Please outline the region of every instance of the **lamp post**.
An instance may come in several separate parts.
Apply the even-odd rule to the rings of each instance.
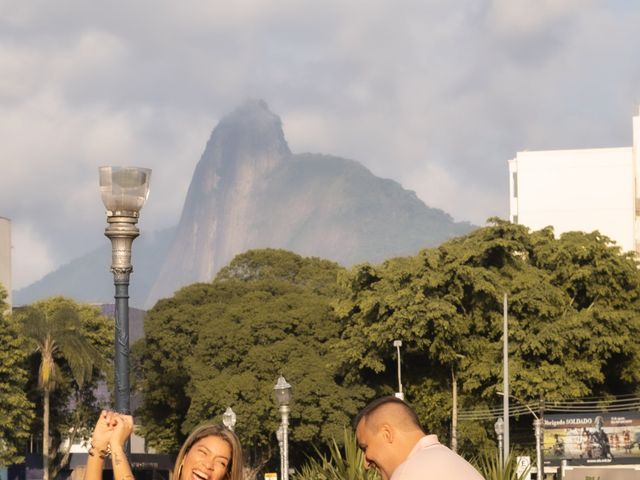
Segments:
[[[504,422],[502,418],[503,417],[499,417],[494,424],[494,428],[497,435],[498,441],[499,454],[500,464],[503,469],[504,467],[504,458],[502,444],[503,440],[504,426]]]
[[[133,240],[140,234],[137,225],[140,210],[146,201],[149,191],[150,169],[143,168],[106,166],[99,168],[99,182],[102,200],[107,211],[107,227],[104,233],[112,242],[112,261],[111,270],[114,276],[115,300],[115,410],[121,413],[130,413],[129,382],[129,319],[128,290],[130,273],[133,269],[131,263],[131,249]]]
[[[228,430],[233,431],[237,420],[237,417],[235,413],[230,406],[225,411],[222,416],[223,418],[223,423]]]
[[[538,478],[544,478],[544,470],[542,455],[542,446],[543,424],[542,420],[533,410],[529,405],[514,395],[509,396],[514,399],[527,408],[534,418],[533,424],[536,441],[536,465]],[[497,392],[499,395],[504,396],[504,392]]]
[[[400,348],[402,345],[402,340],[394,340],[393,343],[394,347],[396,347],[397,351],[397,365],[398,387],[398,391],[395,395],[398,399],[404,400],[404,396],[402,387],[401,378],[401,365]]]
[[[282,425],[280,425],[277,430],[276,433],[276,438],[277,438],[280,451],[280,472],[284,472],[284,460],[283,449],[284,451],[283,442],[283,437],[284,433]]]
[[[276,401],[281,414],[282,444],[281,480],[289,480],[288,455],[288,434],[289,414],[290,410],[289,405],[291,398],[291,385],[287,383],[284,377],[281,375],[278,379],[274,388]]]

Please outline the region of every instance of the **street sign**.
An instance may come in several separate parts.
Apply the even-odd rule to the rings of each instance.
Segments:
[[[529,456],[517,456],[517,467],[516,471],[518,478],[523,478],[523,480],[531,480],[531,460]],[[522,477],[522,476],[526,472],[526,476]]]
[[[264,478],[264,480],[278,480],[278,478],[277,473],[265,473]]]

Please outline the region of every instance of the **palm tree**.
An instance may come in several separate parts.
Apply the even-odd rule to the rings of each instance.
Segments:
[[[49,461],[51,456],[49,442],[49,408],[50,395],[55,389],[63,374],[59,362],[64,359],[69,366],[74,380],[80,386],[91,378],[93,368],[99,358],[97,350],[82,333],[82,325],[80,316],[73,303],[66,299],[60,297],[36,303],[19,311],[19,316],[24,334],[35,351],[39,353],[40,357],[38,380],[38,387],[43,391],[43,442],[42,447],[44,480],[49,480]]]

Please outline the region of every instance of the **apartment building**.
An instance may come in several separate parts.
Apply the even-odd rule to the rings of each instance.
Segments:
[[[640,252],[640,181],[638,177],[640,156],[640,109],[638,115],[632,118],[633,145],[629,147],[567,150],[529,151],[518,152],[514,159],[509,160],[510,196],[510,220],[536,230],[552,225],[556,235],[569,231],[579,230],[588,232],[596,230],[612,239],[625,251]]]

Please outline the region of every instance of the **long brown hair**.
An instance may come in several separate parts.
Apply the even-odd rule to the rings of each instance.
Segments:
[[[242,464],[242,451],[240,443],[236,435],[221,424],[205,424],[193,430],[182,446],[176,460],[173,473],[171,477],[172,480],[180,480],[183,462],[193,445],[201,439],[210,436],[220,437],[228,443],[231,448],[231,459],[227,466],[227,470],[225,478],[228,480],[242,480],[243,465]]]

